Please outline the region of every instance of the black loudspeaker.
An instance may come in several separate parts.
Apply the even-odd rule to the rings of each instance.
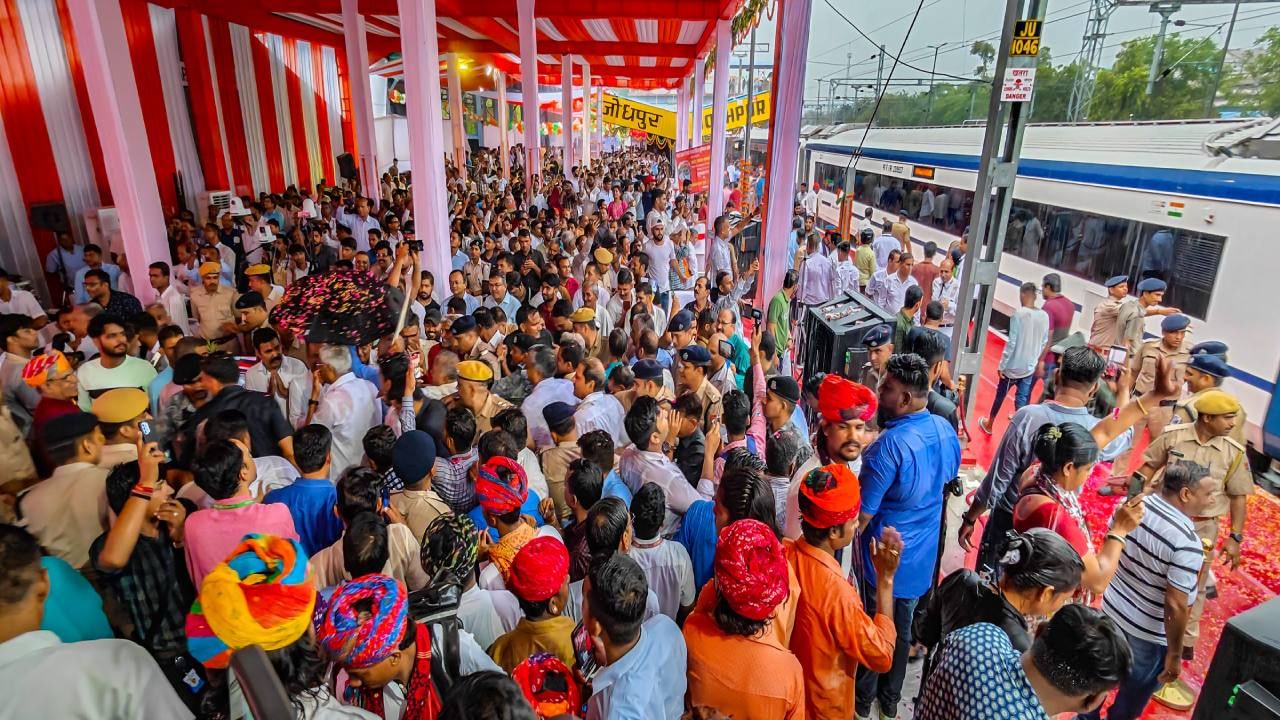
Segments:
[[[806,377],[816,372],[837,372],[855,379],[862,363],[854,359],[862,345],[862,339],[870,329],[880,324],[893,321],[893,317],[859,293],[848,293],[823,305],[809,307],[803,319],[805,333],[802,354]]]
[[[33,229],[47,230],[53,232],[70,232],[70,223],[68,213],[65,205],[60,203],[33,204],[30,209],[30,221]]]
[[[1267,602],[1232,618],[1225,625],[1196,704],[1193,720],[1268,720],[1280,718],[1280,638],[1280,598],[1274,598]]]
[[[355,159],[351,153],[345,153],[336,157],[339,173],[342,178],[350,180],[358,178],[358,171]]]

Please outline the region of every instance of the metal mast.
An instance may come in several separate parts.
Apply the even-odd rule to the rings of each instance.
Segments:
[[[1072,122],[1086,121],[1094,90],[1096,78],[1103,52],[1107,28],[1110,17],[1118,5],[1114,0],[1092,0],[1090,11],[1085,27],[1082,44],[1068,108],[1068,120]]]

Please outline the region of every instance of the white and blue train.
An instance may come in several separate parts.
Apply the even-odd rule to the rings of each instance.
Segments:
[[[1280,437],[1280,428],[1266,428],[1268,407],[1275,395],[1280,348],[1280,125],[1268,119],[1029,126],[1026,130],[1005,251],[1001,261],[994,309],[1006,315],[1017,305],[1018,286],[1026,280],[1039,284],[1046,272],[1060,273],[1064,292],[1077,306],[1076,326],[1087,333],[1094,306],[1107,295],[1101,282],[1114,275],[1163,277],[1170,285],[1164,301],[1193,318],[1191,342],[1217,338],[1229,344],[1232,376],[1225,387],[1239,396],[1249,416],[1249,440],[1261,451],[1265,436]],[[905,204],[913,239],[919,245],[931,240],[945,251],[969,223],[983,131],[982,126],[872,129],[864,137],[862,127],[804,143],[800,171],[809,183],[819,183],[819,217],[827,223],[838,224],[838,196],[853,192],[857,218],[873,203],[876,223]],[[936,197],[934,212],[924,218],[919,207],[926,186]],[[1148,318],[1147,333],[1158,334],[1160,317]]]

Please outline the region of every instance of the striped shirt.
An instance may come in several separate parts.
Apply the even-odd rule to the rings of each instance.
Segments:
[[[1166,591],[1170,586],[1186,593],[1188,606],[1194,603],[1198,576],[1204,560],[1203,548],[1190,518],[1158,495],[1152,495],[1145,500],[1146,512],[1139,526],[1128,535],[1115,577],[1107,588],[1103,598],[1103,610],[1129,635],[1160,645],[1167,645],[1164,623]]]

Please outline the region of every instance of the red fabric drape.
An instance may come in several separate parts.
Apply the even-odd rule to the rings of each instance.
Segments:
[[[121,0],[121,8],[144,122],[149,140],[149,145],[163,211],[167,217],[175,214],[178,202],[175,183],[176,163],[164,99],[162,94],[158,62],[147,0]]]
[[[200,13],[189,9],[177,9],[176,14],[180,50],[186,71],[194,134],[204,176],[205,186],[213,190],[228,189],[232,186],[228,174],[215,100],[215,91],[208,61],[208,47]]]

